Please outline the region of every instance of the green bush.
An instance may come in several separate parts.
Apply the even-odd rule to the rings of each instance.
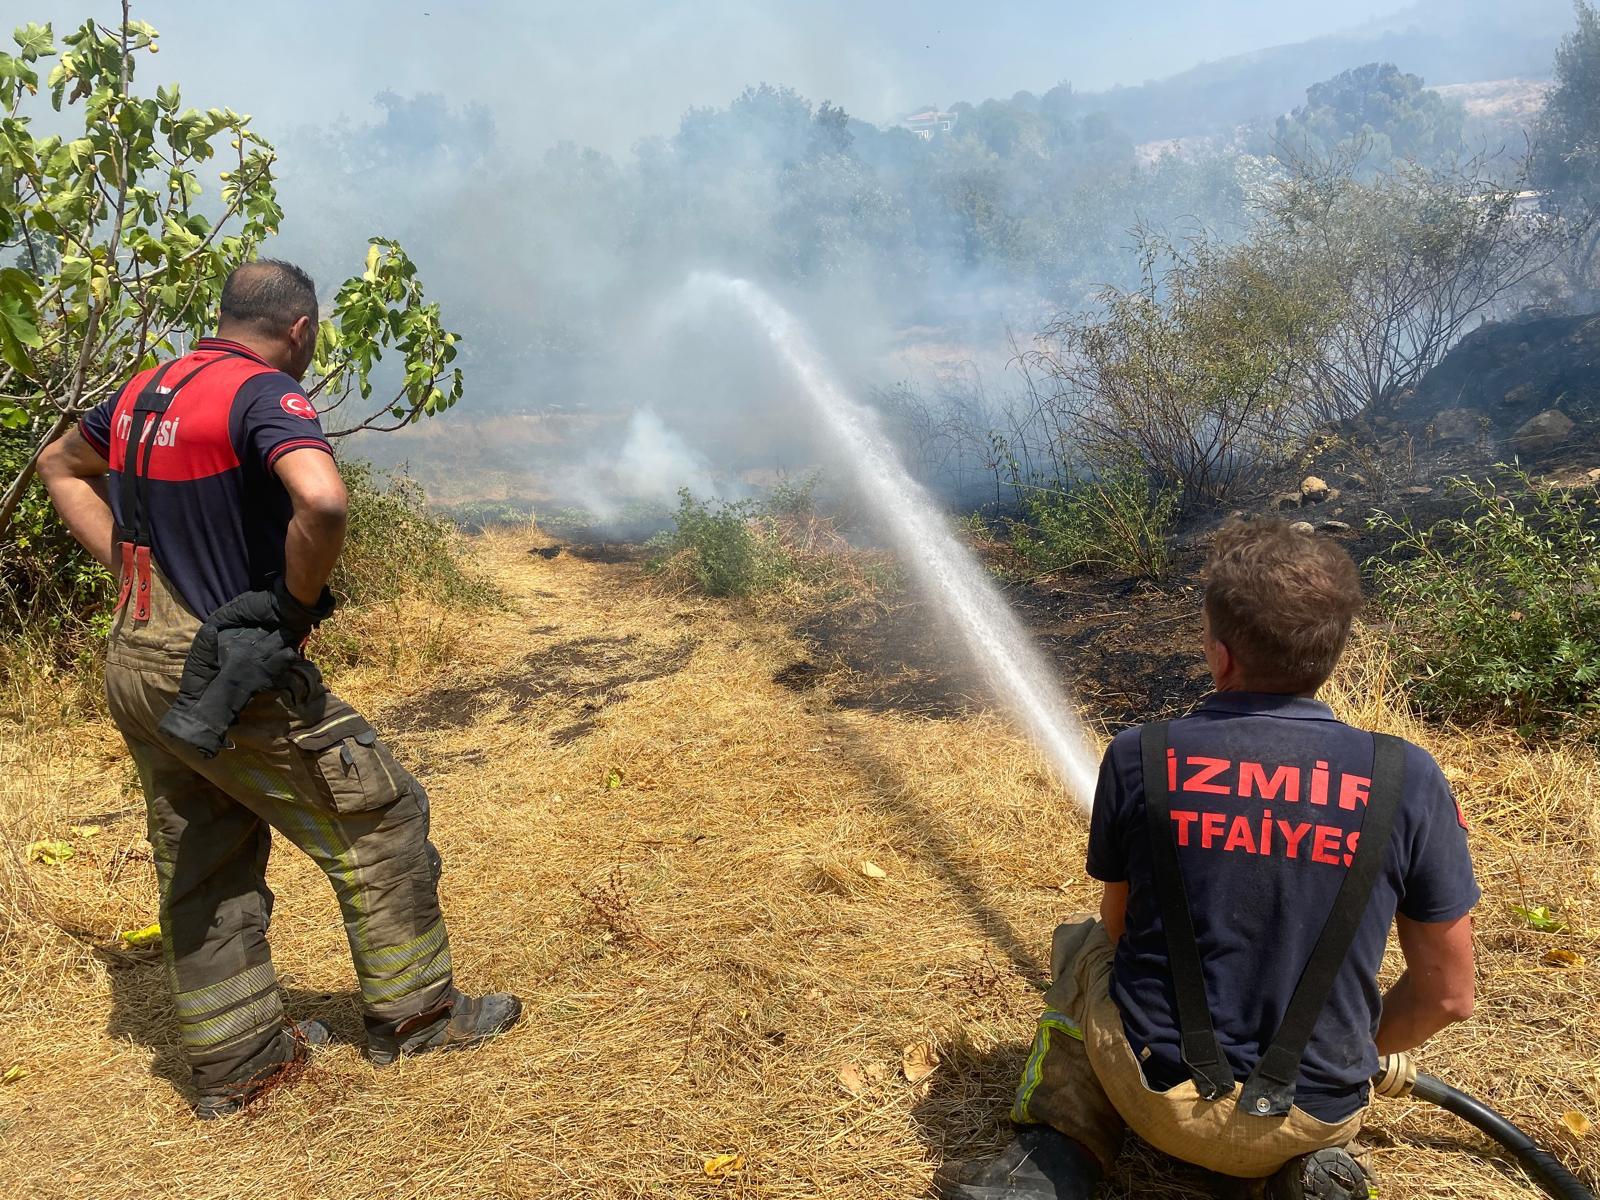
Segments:
[[[1145,473],[1133,467],[1118,466],[1064,488],[1026,489],[1023,500],[1024,520],[1012,524],[1011,544],[1033,570],[1043,573],[1066,569],[1113,571],[1140,578],[1160,578],[1170,567],[1170,535],[1179,508],[1176,491],[1154,489]]]
[[[764,513],[774,516],[802,519],[814,517],[817,512],[816,492],[821,480],[820,473],[814,472],[798,479],[783,478],[774,483],[762,500],[761,508]]]
[[[466,570],[460,552],[460,535],[450,521],[429,511],[423,487],[408,475],[379,473],[367,462],[356,461],[339,464],[350,498],[347,542],[330,585],[343,602],[357,605],[391,599],[404,592],[423,593],[445,606],[468,607],[496,603],[499,594],[492,584]]]
[[[24,632],[60,641],[59,654],[63,661],[77,658],[80,640],[107,632],[115,593],[113,577],[82,549],[55,516],[44,487],[36,482],[26,491],[10,526],[0,538],[0,638],[19,638]],[[0,479],[12,478],[32,449],[33,439],[15,431],[0,431]]]
[[[672,560],[684,560],[697,586],[708,595],[720,597],[749,595],[773,586],[783,575],[784,559],[769,537],[757,527],[757,509],[750,502],[701,501],[687,489],[679,489],[679,504],[674,517],[674,527],[651,540],[660,553],[654,563],[659,569]]]
[[[1469,499],[1464,515],[1421,530],[1383,515],[1378,522],[1400,536],[1376,570],[1379,600],[1388,617],[1388,640],[1400,664],[1410,673],[1414,696],[1429,713],[1460,718],[1496,717],[1524,728],[1540,727],[1595,732],[1600,728],[1600,488],[1544,488],[1519,472],[1508,472],[1500,482],[1453,481],[1451,486]]]

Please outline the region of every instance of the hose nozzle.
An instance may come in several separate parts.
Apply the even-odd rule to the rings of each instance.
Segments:
[[[1400,1099],[1410,1095],[1416,1083],[1417,1071],[1409,1053],[1400,1052],[1380,1057],[1378,1071],[1371,1081],[1376,1094],[1385,1098]]]

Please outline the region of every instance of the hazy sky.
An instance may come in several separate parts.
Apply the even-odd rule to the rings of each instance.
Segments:
[[[967,0],[811,0],[497,0],[279,0],[260,6],[220,5],[211,0],[166,0],[135,5],[135,13],[161,30],[160,74],[183,83],[193,102],[250,111],[267,137],[319,116],[366,115],[372,95],[386,88],[405,93],[432,91],[491,106],[503,143],[525,134],[538,148],[566,138],[614,151],[625,150],[642,134],[669,132],[689,105],[723,105],[747,83],[786,83],[813,100],[832,99],[856,115],[881,122],[914,105],[1045,90],[1064,79],[1088,90],[1168,75],[1201,61],[1343,29],[1405,7],[1401,0],[1172,0],[1019,0],[986,5]],[[118,8],[103,0],[16,0],[12,13],[65,27],[91,13],[110,19]]]

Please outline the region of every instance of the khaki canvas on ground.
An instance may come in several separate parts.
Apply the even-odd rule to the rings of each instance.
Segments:
[[[328,1015],[342,1041],[246,1117],[202,1126],[191,1119],[160,957],[119,937],[156,919],[138,786],[113,727],[67,704],[71,688],[12,679],[0,704],[0,1124],[6,1194],[33,1197],[352,1197],[915,1196],[944,1156],[980,1154],[1006,1138],[1005,1113],[1037,1011],[1051,925],[1098,896],[1082,869],[1086,822],[1010,728],[993,716],[932,720],[832,707],[824,690],[789,691],[772,677],[803,654],[783,624],[749,606],[672,595],[633,565],[528,557],[526,537],[479,538],[472,554],[509,597],[505,608],[463,616],[413,600],[339,616],[340,636],[366,639],[365,664],[334,680],[379,726],[429,787],[445,870],[441,889],[462,986],[514,990],[528,1001],[523,1025],[483,1050],[373,1071],[362,1056],[352,973],[335,904],[317,870],[280,845],[268,875],[278,899],[271,937],[291,1016]],[[1479,1013],[1426,1047],[1422,1065],[1508,1114],[1593,1184],[1600,1181],[1600,1135],[1582,1132],[1599,1115],[1600,767],[1579,745],[1528,745],[1510,734],[1429,728],[1409,719],[1380,658],[1358,647],[1328,697],[1347,719],[1408,735],[1439,756],[1465,807],[1485,898],[1477,914]],[[1367,1131],[1387,1198],[1533,1196],[1527,1179],[1463,1124],[1418,1102],[1380,1102]],[[1134,1147],[1113,1182],[1111,1196],[1192,1195],[1196,1181]],[[1516,909],[1551,909],[1562,931],[1539,930]],[[63,856],[28,850],[41,841],[66,843]]]

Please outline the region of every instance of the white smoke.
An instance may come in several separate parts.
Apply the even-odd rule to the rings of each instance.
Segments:
[[[592,446],[576,464],[562,472],[558,485],[560,494],[568,496],[605,522],[619,515],[622,499],[669,505],[683,487],[700,496],[725,496],[727,489],[715,480],[709,460],[651,409],[641,409],[629,418],[614,452],[602,445]]]

